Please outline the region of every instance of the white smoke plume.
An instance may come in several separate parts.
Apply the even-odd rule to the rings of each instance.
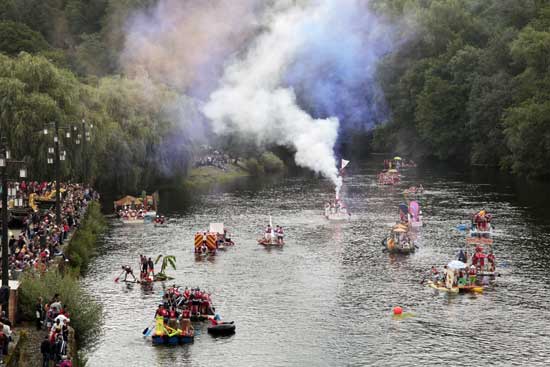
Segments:
[[[125,48],[120,62],[127,76],[139,75],[171,86],[192,103],[183,105],[178,109],[182,123],[192,121],[196,126],[184,131],[191,136],[205,127],[204,119],[208,119],[217,134],[236,133],[256,140],[259,145],[283,145],[295,149],[295,162],[327,177],[339,188],[341,184],[334,155],[339,130],[373,126],[386,113],[373,102],[379,94],[374,78],[377,63],[393,46],[391,30],[380,17],[369,9],[369,0],[158,0],[155,5],[134,13],[127,21]],[[196,117],[194,109],[188,114],[187,107],[200,105],[203,115]]]
[[[333,150],[338,134],[339,122],[337,118],[315,119],[299,107],[293,90],[283,85],[285,73],[308,38],[302,28],[309,21],[326,22],[332,1],[321,1],[302,6],[290,6],[281,11],[270,12],[266,17],[265,31],[257,37],[244,56],[236,59],[227,66],[219,88],[211,94],[209,102],[205,105],[203,110],[206,116],[213,121],[216,133],[234,132],[255,136],[259,144],[275,144],[288,146],[296,150],[295,160],[298,165],[306,167],[327,177],[337,186],[337,192],[341,184]]]

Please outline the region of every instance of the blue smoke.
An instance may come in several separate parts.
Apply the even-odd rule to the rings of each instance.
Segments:
[[[385,120],[387,109],[380,89],[375,80],[376,67],[379,61],[392,50],[393,31],[391,27],[368,9],[368,2],[351,0],[330,1],[330,14],[328,22],[317,22],[315,18],[305,23],[302,31],[306,36],[306,41],[285,77],[286,85],[294,89],[301,107],[317,118],[339,117],[341,134],[351,131],[364,131],[372,128],[375,124]]]

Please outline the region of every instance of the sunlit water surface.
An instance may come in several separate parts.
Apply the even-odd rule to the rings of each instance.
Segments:
[[[322,216],[323,202],[332,194],[329,182],[308,178],[290,178],[264,184],[244,183],[239,187],[210,193],[185,206],[177,194],[164,194],[160,201],[171,218],[168,227],[113,225],[84,283],[105,309],[103,333],[88,353],[89,366],[374,366],[454,365],[542,366],[550,361],[550,274],[550,224],[536,216],[537,212],[519,201],[510,187],[462,177],[459,173],[408,170],[400,187],[378,187],[375,179],[379,162],[372,162],[353,169],[345,179],[346,196],[354,218],[348,223],[329,223]],[[162,283],[155,284],[152,293],[137,285],[119,284],[113,282],[122,264],[133,264],[136,269],[140,253],[149,255],[168,254],[176,256],[178,269],[170,272],[178,285],[198,286],[212,292],[215,306],[224,319],[236,321],[237,333],[229,338],[213,338],[199,325],[200,334],[192,345],[172,347],[154,347],[142,335],[143,329],[149,325],[162,294]],[[455,257],[464,242],[464,234],[455,229],[456,225],[467,222],[469,214],[483,206],[495,214],[495,248],[500,275],[493,286],[482,294],[449,296],[419,284],[424,272],[434,265],[442,265]],[[397,205],[403,200],[402,189],[421,182],[428,190],[419,200],[425,218],[417,253],[409,256],[396,256],[383,252],[380,242],[397,217]],[[205,259],[196,260],[192,248],[194,233],[217,221],[225,222],[237,244],[234,248]],[[283,249],[266,249],[255,243],[270,215],[285,228],[287,244]],[[415,316],[398,320],[391,318],[391,309],[397,304]]]

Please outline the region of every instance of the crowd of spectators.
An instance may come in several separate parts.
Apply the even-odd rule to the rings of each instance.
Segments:
[[[70,339],[73,337],[69,327],[70,321],[70,315],[66,305],[64,306],[60,300],[59,294],[55,294],[53,298],[48,303],[44,304],[43,299],[38,298],[35,310],[36,314],[36,324],[37,330],[45,329],[47,333],[44,338],[40,346],[40,351],[42,355],[43,367],[50,367],[52,363],[56,366],[63,367],[72,367],[72,362],[67,352]]]
[[[11,322],[7,319],[4,311],[2,311],[0,321],[0,356],[7,355],[8,351],[9,345],[12,341],[12,337]],[[2,361],[0,358],[0,365]]]
[[[217,150],[212,150],[214,151],[209,151],[205,153],[195,160],[194,165],[196,167],[214,166],[222,170],[226,170],[227,166],[231,161],[229,155],[222,153]]]
[[[56,225],[55,201],[50,201],[46,209],[31,210],[23,221],[20,233],[11,235],[9,241],[9,264],[10,278],[17,279],[20,273],[31,267],[39,271],[45,271],[55,257],[59,256],[68,261],[63,253],[62,246],[71,230],[78,227],[86,209],[89,201],[98,198],[98,194],[93,190],[78,184],[62,184],[62,224]],[[35,183],[27,184],[21,181],[18,192],[27,197],[32,193],[36,193],[38,197],[49,198],[55,187],[55,183]]]

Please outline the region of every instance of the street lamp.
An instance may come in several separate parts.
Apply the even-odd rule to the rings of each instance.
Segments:
[[[82,133],[78,133],[77,136],[76,144],[80,144],[82,141],[82,156],[84,168],[83,171],[83,183],[87,183],[89,172],[89,166],[87,156],[86,143],[91,141],[91,135],[90,130],[94,128],[93,123],[87,124],[86,120],[82,118],[81,125],[82,129]],[[87,131],[87,125],[90,128]]]
[[[60,169],[59,165],[60,161],[59,142],[59,124],[57,120],[53,123],[54,131],[54,149],[53,149],[55,156],[55,173],[56,183],[55,190],[56,188],[55,196],[56,218],[56,224],[61,226],[61,214],[60,191]],[[44,129],[44,135],[48,135],[48,129],[46,126]],[[48,152],[50,152],[52,148],[48,148]],[[48,158],[48,162],[50,165],[50,158]],[[52,123],[49,124],[52,125]]]
[[[2,206],[1,210],[2,226],[2,287],[0,291],[2,303],[2,308],[6,313],[8,318],[9,306],[9,270],[8,237],[8,194],[16,194],[16,188],[8,188],[8,183],[7,172],[11,165],[20,165],[26,163],[23,161],[12,160],[10,152],[6,147],[6,140],[3,136],[0,140],[0,168],[2,189],[1,198]],[[22,167],[19,172],[21,178],[25,178],[27,174],[26,169]]]
[[[56,224],[61,226],[61,214],[60,191],[60,162],[67,160],[67,152],[64,150],[61,151],[59,130],[65,131],[64,137],[68,139],[76,135],[75,142],[78,146],[82,140],[83,164],[83,181],[86,182],[88,175],[88,163],[84,156],[86,150],[85,143],[91,141],[91,135],[89,131],[86,131],[86,122],[83,118],[81,123],[82,129],[82,133],[79,132],[79,127],[76,125],[63,128],[59,126],[58,120],[48,125],[54,129],[53,139],[54,146],[48,148],[48,154],[52,154],[53,158],[48,155],[47,164],[55,164],[55,177],[56,185],[55,189],[56,211]],[[46,126],[43,131],[44,135],[49,135],[48,126]],[[94,124],[90,124],[90,128],[92,128]]]

